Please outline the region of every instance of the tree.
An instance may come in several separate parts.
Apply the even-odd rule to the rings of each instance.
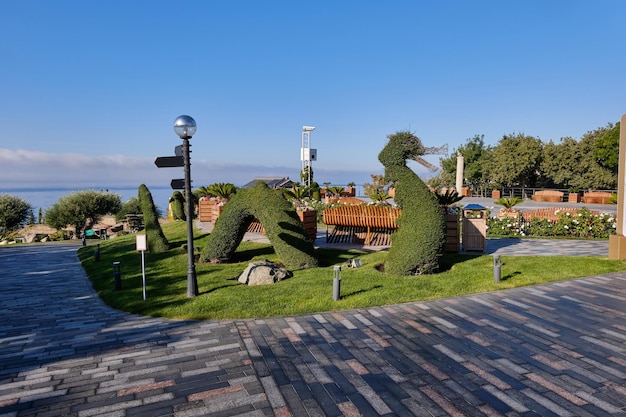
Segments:
[[[617,175],[619,160],[620,122],[619,122],[614,126],[612,128],[610,123],[606,132],[596,139],[593,155],[599,165],[607,169]]]
[[[363,183],[363,189],[364,195],[369,197],[373,199],[374,196],[384,195],[388,195],[389,186],[389,182],[385,179],[384,175],[371,174],[372,183]]]
[[[449,158],[441,158],[440,163],[442,167],[442,171],[440,175],[441,186],[452,186],[456,185],[456,180],[457,158],[459,154],[463,156],[464,160],[464,171],[463,169],[464,182],[473,189],[480,192],[485,182],[484,175],[484,163],[491,149],[484,144],[484,135],[476,135],[472,138],[467,139],[466,144],[461,146],[453,152]]]
[[[581,139],[579,143],[580,151],[582,158],[580,162],[582,174],[576,185],[582,189],[611,189],[617,187],[617,172],[613,172],[609,169],[599,164],[597,160],[594,156],[594,152],[597,140],[605,135],[609,129],[607,128],[600,128],[586,133]]]
[[[207,188],[210,196],[217,197],[227,202],[237,192],[237,188],[234,184],[230,183],[214,183]]]
[[[531,187],[537,185],[539,178],[539,169],[541,161],[542,151],[542,142],[538,139],[531,136],[527,136],[520,134],[505,135],[498,143],[496,147],[489,154],[485,161],[483,174],[485,179],[509,187]]]
[[[138,215],[142,214],[141,205],[138,197],[130,197],[127,201],[123,203],[120,210],[115,217],[118,222],[124,219],[128,215]]]
[[[551,141],[544,145],[543,152],[542,161],[540,165],[540,169],[545,179],[545,185],[557,188],[567,188],[571,189],[580,187],[579,179],[581,179],[583,166],[581,162],[584,157],[581,153],[581,148],[576,140],[569,137],[561,138],[560,143],[556,144]]]
[[[44,213],[45,223],[58,229],[61,229],[68,226],[74,226],[77,234],[83,233],[87,226],[90,226],[98,222],[103,215],[114,214],[118,212],[121,208],[121,204],[120,195],[106,191],[85,190],[72,193],[66,196],[61,198]]]
[[[30,204],[20,197],[7,194],[2,194],[0,197],[0,236],[5,236],[9,233],[23,226],[26,222],[32,209]]]
[[[138,191],[138,197],[141,205],[143,216],[144,225],[146,233],[146,238],[148,250],[155,253],[168,251],[169,247],[169,243],[166,238],[159,223],[158,218],[159,217],[150,192],[148,188],[144,184],[140,184]]]

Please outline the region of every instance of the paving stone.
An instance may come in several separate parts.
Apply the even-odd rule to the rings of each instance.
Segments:
[[[548,416],[626,416],[625,362],[626,272],[464,297],[366,309],[299,316],[216,322],[165,320],[127,314],[104,306],[92,289],[76,257],[77,244],[65,243],[0,248],[0,268],[12,293],[0,292],[0,416],[96,415],[127,416],[322,416],[358,413],[362,416],[387,415]],[[540,242],[536,248],[573,253],[566,242]],[[488,250],[507,250],[506,242],[489,242]],[[576,242],[579,251],[587,242]]]

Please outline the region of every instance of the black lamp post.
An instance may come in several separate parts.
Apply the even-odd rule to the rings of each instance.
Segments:
[[[193,218],[194,212],[193,207],[193,200],[191,190],[190,155],[190,146],[189,141],[196,131],[196,122],[191,116],[183,115],[177,118],[174,123],[174,130],[179,137],[183,140],[183,153],[185,181],[185,194],[187,214],[187,242],[188,260],[187,283],[187,297],[194,297],[198,295],[198,288],[196,276],[193,239]]]

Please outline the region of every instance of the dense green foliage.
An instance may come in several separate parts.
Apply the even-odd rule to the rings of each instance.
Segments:
[[[206,196],[207,197],[218,197],[222,200],[227,201],[237,192],[237,188],[234,184],[230,183],[215,183],[205,187],[199,187],[198,189],[194,190],[193,194],[198,198]]]
[[[506,209],[510,209],[519,204],[523,203],[525,201],[524,200],[518,197],[501,197],[501,198],[495,201],[494,203],[502,206]]]
[[[619,152],[615,151],[619,149],[620,127],[619,121],[614,127],[608,130],[602,135],[596,139],[596,141],[593,155],[599,165],[609,170],[613,173],[617,173],[619,161]]]
[[[264,227],[268,238],[272,244],[282,263],[289,269],[299,269],[315,267],[317,263],[313,244],[307,237],[306,232],[293,206],[283,195],[281,191],[270,189],[264,182],[259,182],[254,188],[239,191],[224,208],[214,227],[206,246],[201,252],[201,260],[207,262],[228,262],[232,260],[234,254],[242,239],[248,225],[256,217]]]
[[[487,157],[484,166],[484,175],[495,182],[507,187],[518,186],[527,187],[537,184],[538,178],[539,167],[541,160],[542,145],[540,140],[532,137],[521,134],[507,135],[502,138],[499,143]]]
[[[144,225],[148,250],[154,253],[166,252],[169,248],[169,243],[163,232],[159,221],[159,217],[151,193],[145,184],[140,184],[138,191],[138,197],[141,204]]]
[[[320,267],[294,271],[293,277],[273,285],[249,287],[241,284],[235,279],[251,261],[267,259],[276,262],[277,256],[270,245],[243,241],[235,254],[236,263],[224,264],[196,264],[200,296],[192,298],[186,298],[187,253],[180,247],[174,247],[164,254],[146,253],[147,300],[143,302],[141,268],[137,267],[138,257],[135,247],[135,235],[129,235],[100,242],[100,262],[93,261],[93,247],[89,246],[79,249],[79,256],[92,283],[101,298],[111,306],[131,313],[182,319],[233,319],[269,317],[363,308],[446,297],[458,296],[612,272],[626,269],[626,262],[597,257],[560,256],[502,256],[502,282],[495,283],[493,277],[493,257],[489,255],[444,254],[441,271],[435,275],[407,277],[380,272],[380,265],[386,257],[386,252],[366,253],[348,250],[317,249]],[[332,301],[333,265],[340,265],[353,258],[360,258],[363,266],[359,268],[342,268],[341,300]],[[173,242],[184,241],[186,236],[185,223],[172,222],[162,226],[169,240]],[[121,261],[122,290],[115,290],[113,273],[101,265],[111,265],[111,261]],[[210,235],[197,234],[197,245],[204,246]]]
[[[374,200],[380,200],[380,196],[385,195],[388,199],[389,183],[390,182],[385,179],[384,175],[372,174],[370,176],[373,182],[369,183],[363,183],[363,189],[364,195]]]
[[[32,212],[32,206],[20,197],[7,194],[2,194],[0,197],[0,237],[5,236],[25,224],[29,216]]]
[[[521,218],[506,218],[488,217],[487,222],[487,237],[548,237],[596,239],[606,239],[616,232],[615,218],[609,214],[595,214],[583,207],[576,215],[558,209],[554,210],[558,219],[553,223],[545,219],[525,217],[522,212]]]
[[[519,187],[553,188],[582,190],[605,189],[613,189],[617,187],[617,165],[619,149],[619,122],[615,126],[611,124],[586,133],[578,140],[567,137],[562,138],[556,143],[551,140],[545,143],[537,138],[521,134],[504,135],[495,146],[485,147],[482,136],[476,136],[453,152],[450,157],[440,159],[442,170],[439,175],[429,180],[429,184],[435,188],[455,186],[456,173],[456,158],[459,153],[464,156],[464,172],[465,184],[480,194],[490,188]]]
[[[460,146],[447,158],[441,158],[440,161],[442,167],[442,171],[439,178],[440,184],[435,184],[436,188],[455,185],[456,181],[456,177],[457,159],[458,155],[462,155],[464,160],[464,169],[463,173],[465,185],[470,187],[476,191],[480,191],[483,185],[484,174],[483,173],[485,161],[489,150],[484,143],[484,135],[476,135],[475,137],[467,140],[466,144]]]
[[[185,203],[185,199],[183,195],[180,191],[175,191],[169,200],[171,209],[172,216],[174,220],[179,220],[186,221]]]
[[[123,203],[120,210],[115,217],[118,222],[124,219],[128,215],[135,215],[142,214],[141,204],[138,197],[130,197],[127,201]]]
[[[405,131],[390,135],[388,144],[380,153],[378,158],[385,168],[385,179],[395,185],[395,201],[402,210],[402,214],[397,221],[399,228],[391,237],[392,243],[385,264],[385,271],[391,274],[404,275],[415,275],[432,273],[438,270],[439,264],[446,238],[445,231],[445,219],[436,197],[416,174],[406,166],[406,159],[415,159],[423,155],[425,150],[420,140],[413,134]]]
[[[84,232],[86,226],[90,226],[98,222],[100,218],[104,215],[117,213],[121,208],[121,200],[119,195],[106,191],[85,190],[72,193],[60,198],[57,202],[47,209],[44,215],[45,223],[50,226],[58,229],[62,229],[69,225],[74,226],[77,234]]]

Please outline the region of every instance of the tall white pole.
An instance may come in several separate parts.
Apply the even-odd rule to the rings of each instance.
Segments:
[[[459,195],[461,195],[461,190],[463,186],[464,162],[464,157],[460,154],[458,154],[457,158],[456,179],[456,190]]]

